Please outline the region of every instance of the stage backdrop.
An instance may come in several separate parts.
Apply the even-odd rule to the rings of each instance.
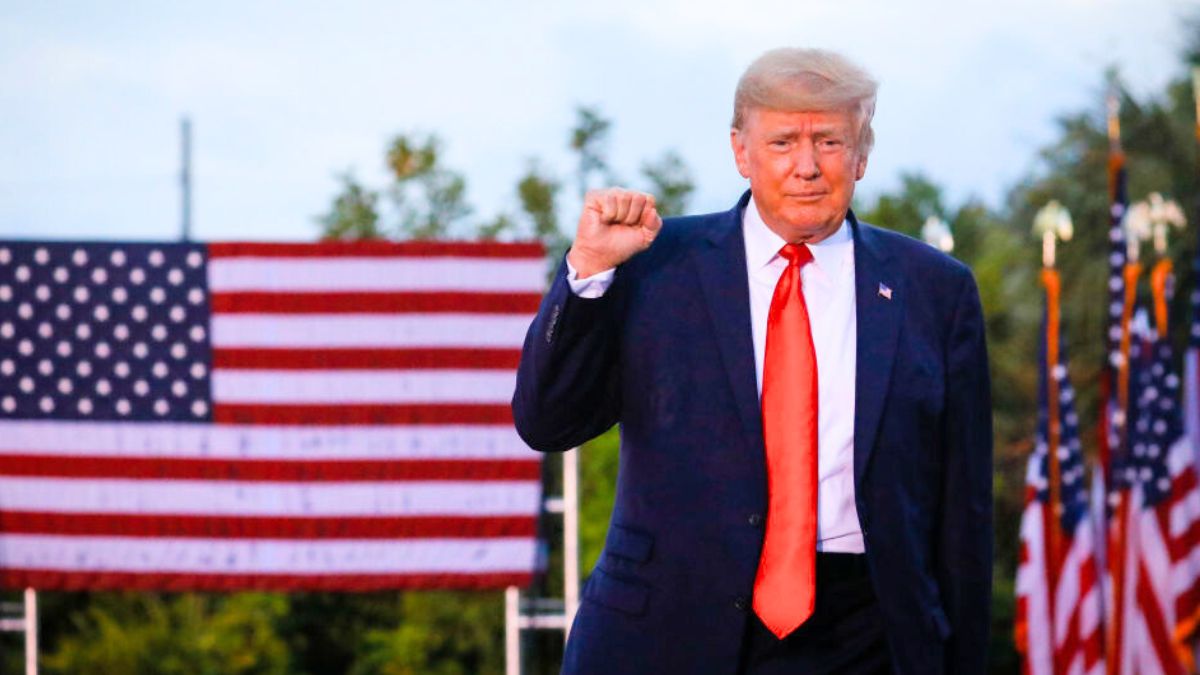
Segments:
[[[513,430],[509,405],[521,343],[546,281],[542,246],[536,244],[359,242],[302,244],[216,243],[96,243],[0,241],[0,584],[48,589],[220,589],[355,590],[438,587],[485,588],[527,584],[539,561],[536,522],[541,500],[541,462]]]

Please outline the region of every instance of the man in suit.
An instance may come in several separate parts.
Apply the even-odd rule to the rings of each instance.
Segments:
[[[983,319],[975,281],[966,266],[920,242],[858,221],[848,207],[871,150],[876,83],[863,71],[832,51],[786,49],[769,51],[751,65],[738,83],[731,142],[737,168],[751,188],[729,212],[660,220],[650,196],[616,188],[588,194],[571,249],[544,299],[524,345],[513,402],[515,426],[530,446],[540,451],[565,451],[620,423],[621,447],[615,506],[603,554],[586,584],[564,659],[564,673],[726,674],[831,673],[968,674],[984,672],[991,587],[991,409]]]

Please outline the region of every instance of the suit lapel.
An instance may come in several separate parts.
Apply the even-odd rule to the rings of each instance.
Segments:
[[[854,445],[854,472],[856,488],[863,481],[875,443],[883,408],[888,394],[905,298],[904,279],[892,258],[871,226],[860,225],[851,211],[848,217],[853,228],[854,238],[857,331]]]
[[[749,287],[746,269],[745,250],[741,227],[741,214],[749,199],[748,191],[734,209],[719,216],[706,241],[693,251],[693,259],[708,308],[722,363],[731,385],[739,415],[752,448],[762,448],[762,423],[757,388],[756,370],[749,305]]]

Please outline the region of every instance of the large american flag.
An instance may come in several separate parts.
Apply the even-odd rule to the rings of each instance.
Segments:
[[[1065,343],[1055,325],[1059,318],[1047,310],[1042,336],[1039,369],[1038,419],[1035,446],[1027,467],[1024,509],[1020,528],[1020,554],[1016,580],[1017,605],[1015,629],[1016,644],[1022,655],[1023,672],[1028,675],[1099,674],[1104,672],[1102,593],[1100,583],[1101,568],[1096,556],[1097,544],[1089,506],[1085,470],[1074,403],[1076,395],[1068,377]],[[1050,455],[1058,456],[1058,506],[1052,500]],[[1047,354],[1050,339],[1059,341],[1056,363]],[[1052,410],[1057,419],[1058,433],[1051,435]]]
[[[543,249],[537,244],[457,243],[181,244],[0,241],[0,584],[43,588],[278,589],[358,590],[421,587],[494,587],[526,584],[540,561],[536,522],[541,505],[541,463],[514,432],[509,410],[520,346],[545,282]]]
[[[1115,547],[1112,551],[1118,574],[1114,575],[1113,609],[1115,623],[1112,672],[1121,674],[1150,673],[1181,674],[1195,672],[1192,650],[1197,613],[1200,609],[1200,492],[1190,439],[1184,434],[1180,403],[1180,379],[1173,369],[1170,337],[1151,328],[1144,312],[1139,310],[1132,329],[1129,451],[1113,458],[1111,489],[1121,496],[1114,518]]]

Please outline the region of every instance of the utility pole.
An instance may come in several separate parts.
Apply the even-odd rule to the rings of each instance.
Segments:
[[[181,121],[181,170],[180,174],[181,188],[181,241],[188,242],[191,238],[191,211],[192,207],[191,190],[191,123],[188,117],[184,116]]]

